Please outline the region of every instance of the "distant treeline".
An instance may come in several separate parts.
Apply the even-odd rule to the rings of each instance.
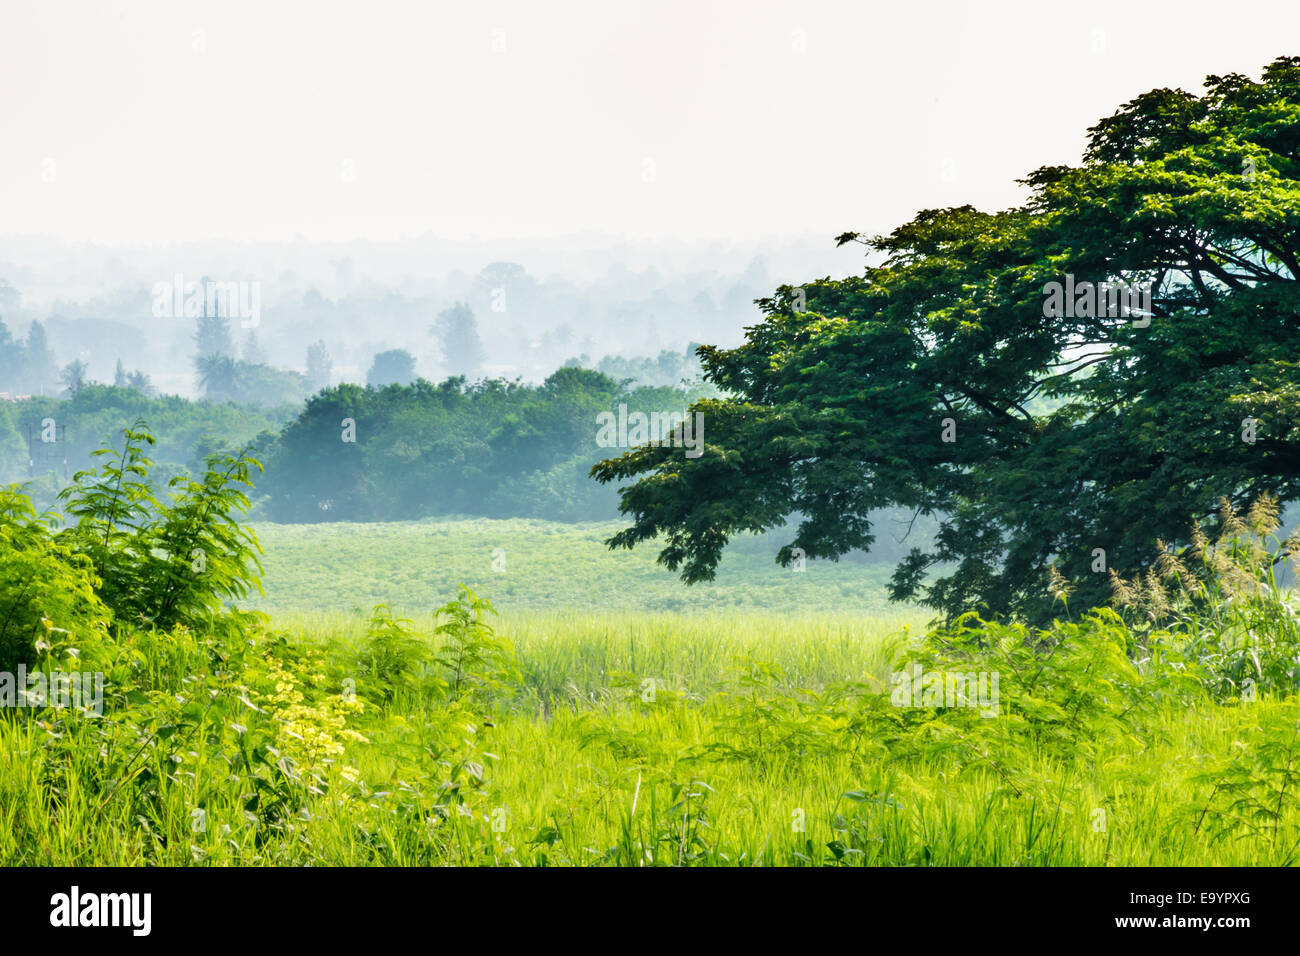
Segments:
[[[471,383],[462,377],[377,388],[346,384],[323,390],[305,404],[269,409],[230,402],[192,401],[175,396],[155,397],[131,386],[84,385],[69,398],[35,397],[16,402],[0,401],[0,483],[21,482],[40,508],[49,508],[75,472],[92,466],[91,452],[108,441],[120,446],[122,428],[146,421],[158,442],[148,449],[155,486],[179,475],[201,476],[205,455],[251,446],[267,470],[255,478],[253,518],[281,522],[392,521],[451,516],[538,519],[568,522],[606,520],[617,516],[617,491],[587,477],[593,462],[618,455],[622,449],[598,444],[620,428],[599,421],[624,423],[638,412],[655,417],[683,412],[703,389],[637,386],[590,369],[565,366],[538,385],[495,379]],[[932,531],[933,520],[900,511],[876,516],[877,541],[868,560],[895,560]],[[743,539],[736,548],[768,550],[764,541]],[[634,421],[624,430],[636,441]]]
[[[559,369],[539,386],[493,378],[472,384],[462,377],[377,388],[346,384],[324,389],[304,404],[269,409],[232,402],[191,401],[175,396],[156,397],[130,386],[83,385],[66,400],[46,396],[0,402],[0,482],[26,482],[37,503],[47,507],[75,472],[91,465],[90,453],[138,420],[147,421],[158,442],[149,451],[157,479],[200,474],[205,454],[251,445],[266,467],[253,492],[257,515],[281,522],[400,520],[453,514],[482,517],[527,517],[564,521],[601,520],[616,516],[616,493],[588,479],[591,465],[620,451],[597,445],[597,414],[625,405],[645,413],[681,413],[698,393],[670,387],[636,387],[592,370],[571,367]]]
[[[539,386],[496,379],[471,383],[461,377],[376,388],[342,385],[320,392],[262,453],[267,469],[257,488],[265,517],[282,522],[397,520],[437,516],[526,517],[563,521],[603,520],[617,515],[615,491],[589,480],[592,464],[619,451],[597,445],[597,416],[622,404],[648,413],[684,412],[693,395],[676,387],[627,387],[598,371],[570,367],[557,370]]]
[[[226,402],[192,401],[176,396],[154,396],[139,387],[84,384],[67,399],[39,395],[19,401],[0,401],[0,483],[27,483],[28,492],[39,507],[51,507],[57,493],[77,471],[93,466],[91,452],[109,442],[120,445],[124,428],[139,420],[147,421],[158,441],[148,452],[157,465],[152,474],[156,484],[178,475],[201,475],[204,456],[214,450],[256,442],[260,446],[273,440],[280,427],[294,416],[300,406],[286,405],[272,409]]]

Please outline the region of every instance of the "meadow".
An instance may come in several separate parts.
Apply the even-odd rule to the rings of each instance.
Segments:
[[[0,678],[0,863],[7,865],[1019,865],[1292,865],[1300,843],[1300,609],[1273,569],[1300,552],[1300,537],[1279,543],[1277,502],[1262,500],[1241,517],[1227,507],[1216,538],[1132,581],[1115,578],[1116,608],[1071,609],[1071,582],[1055,578],[1058,617],[1048,625],[983,621],[972,613],[944,622],[883,602],[883,565],[810,563],[802,573],[776,567],[769,539],[740,540],[712,585],[687,591],[646,555],[605,551],[609,527],[481,520],[377,525],[241,526],[250,462],[216,455],[206,476],[158,499],[145,481],[147,433],[138,432],[68,496],[66,524],[44,520],[18,489],[0,489],[0,671],[40,675],[25,692]],[[59,679],[102,675],[98,699],[53,707]]]
[[[1228,828],[1213,797],[1232,782],[1201,778],[1229,766],[1240,751],[1267,742],[1270,728],[1295,728],[1300,714],[1293,702],[1267,701],[1244,706],[1169,700],[1154,706],[1144,724],[1112,728],[1066,756],[1043,739],[1023,752],[1011,747],[1005,772],[986,751],[952,740],[929,751],[919,738],[889,754],[841,704],[887,689],[899,655],[925,641],[926,617],[918,611],[892,610],[869,615],[736,613],[713,615],[536,612],[502,618],[496,630],[515,649],[519,693],[492,715],[479,746],[494,753],[476,788],[479,818],[467,813],[469,838],[448,855],[447,862],[503,864],[734,865],[1288,865],[1294,863],[1300,824],[1296,806],[1281,793],[1279,817],[1249,821],[1230,811]],[[357,753],[359,774],[388,798],[419,771],[398,756],[418,738],[409,717],[423,710],[418,695],[399,694],[382,711],[385,730]],[[288,614],[278,621],[305,646],[363,648],[367,628],[357,616]],[[374,862],[372,854],[337,846],[341,863]],[[384,862],[433,863],[422,848]],[[432,616],[415,624],[427,634],[435,626]]]
[[[268,618],[243,617],[234,641],[189,632],[136,632],[113,651],[103,718],[46,710],[38,720],[0,722],[0,860],[7,864],[128,865],[1280,865],[1293,864],[1300,837],[1300,744],[1295,701],[1268,694],[1248,703],[1188,677],[1198,666],[1171,643],[1135,663],[1124,644],[1136,636],[1114,615],[1066,624],[1053,669],[1023,649],[1025,633],[978,623],[933,632],[920,611],[728,608],[700,613],[605,609],[605,594],[661,597],[669,586],[638,590],[639,568],[615,575],[581,550],[598,529],[555,529],[530,553],[527,524],[474,522],[432,526],[258,528],[267,551]],[[501,541],[520,560],[483,580],[514,583],[521,604],[494,616],[472,592],[404,620],[387,609],[337,610],[339,606],[412,591],[391,573],[430,552],[441,555],[420,585],[433,593],[454,555],[483,555],[488,541]],[[912,664],[978,666],[1001,668],[1003,705],[992,720],[964,707],[890,707],[891,674]],[[549,580],[587,596],[588,605],[554,611]],[[544,572],[550,556],[595,569],[590,579]],[[287,598],[305,580],[305,608]],[[310,555],[328,555],[333,572],[312,563]]]
[[[809,561],[802,573],[775,564],[779,536],[743,536],[729,547],[715,581],[687,587],[657,563],[652,549],[610,551],[603,543],[622,526],[617,522],[565,523],[539,520],[466,518],[459,520],[405,522],[292,524],[250,523],[266,551],[262,581],[265,594],[251,594],[245,605],[275,614],[306,609],[368,612],[375,603],[384,603],[403,613],[417,614],[443,603],[462,582],[493,599],[504,611],[567,610],[715,613],[727,611],[805,613],[837,612],[872,613],[889,609],[885,588],[892,567],[888,563],[846,559],[837,563]]]
[[[152,673],[123,695],[123,707],[99,722],[67,717],[0,725],[0,857],[6,864],[221,865],[1280,865],[1294,863],[1300,818],[1285,791],[1292,764],[1237,766],[1254,749],[1284,739],[1299,717],[1295,703],[1265,699],[1246,706],[1173,696],[1118,724],[1090,712],[1059,722],[1041,713],[1043,732],[1012,710],[993,720],[944,721],[942,710],[908,728],[870,703],[888,682],[894,658],[920,634],[908,616],[659,615],[544,612],[504,617],[494,635],[513,646],[510,662],[480,648],[474,685],[455,697],[422,661],[445,660],[456,637],[418,638],[346,613],[283,613],[259,639],[245,670],[218,671],[201,640],[186,649],[139,641],[132,656]],[[429,635],[432,617],[412,624]]]

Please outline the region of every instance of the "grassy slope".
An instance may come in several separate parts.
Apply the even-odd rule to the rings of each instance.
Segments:
[[[810,562],[802,574],[776,565],[774,538],[740,540],[729,549],[714,583],[685,587],[674,574],[655,563],[655,546],[612,552],[601,543],[622,526],[616,522],[573,525],[531,520],[468,519],[459,521],[307,525],[253,524],[266,551],[265,597],[250,604],[273,613],[296,608],[367,611],[377,602],[414,614],[449,600],[462,581],[504,610],[565,609],[708,612],[768,610],[799,614],[822,612],[876,612],[888,607],[884,589],[892,568],[886,564]],[[505,572],[493,572],[494,549],[504,550]]]

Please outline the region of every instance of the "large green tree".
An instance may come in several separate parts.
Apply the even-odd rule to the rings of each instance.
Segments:
[[[600,481],[635,480],[621,490],[621,507],[632,523],[608,543],[625,548],[663,535],[659,561],[689,582],[712,578],[726,542],[733,534],[795,523],[782,563],[799,547],[810,557],[832,558],[873,545],[870,511],[899,506],[942,517],[933,543],[913,550],[895,571],[892,593],[952,614],[967,610],[1035,617],[1050,613],[1049,566],[1076,581],[1076,603],[1100,603],[1108,597],[1107,570],[1131,573],[1153,560],[1153,541],[1184,542],[1193,520],[1213,518],[1221,495],[1240,505],[1266,490],[1291,500],[1300,487],[1300,57],[1269,64],[1258,83],[1242,75],[1210,76],[1202,96],[1162,88],[1140,96],[1092,128],[1081,165],[1038,169],[1023,181],[1031,194],[1023,206],[990,215],[968,207],[924,211],[885,237],[843,234],[839,242],[863,241],[876,261],[863,275],[782,288],[759,303],[766,315],[737,349],[700,348],[706,375],[727,397],[696,403],[705,416],[707,451],[693,461],[668,448],[644,446],[592,469]],[[1100,309],[1084,292],[1121,285],[1150,292],[1149,310]],[[1081,296],[1065,303],[1061,287]]]

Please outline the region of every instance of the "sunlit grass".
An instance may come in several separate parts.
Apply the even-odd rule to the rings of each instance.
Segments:
[[[893,566],[856,557],[837,562],[807,562],[804,572],[778,566],[774,558],[783,538],[742,536],[727,549],[715,581],[688,587],[657,563],[655,548],[610,551],[603,542],[623,526],[617,522],[570,524],[530,520],[465,519],[430,522],[283,524],[253,523],[265,550],[264,596],[248,601],[249,606],[278,613],[306,608],[365,613],[377,602],[408,614],[427,613],[463,582],[509,611],[674,612],[717,616],[735,611],[819,614],[827,610],[860,614],[889,610],[885,587]]]
[[[437,821],[410,810],[435,793],[449,771],[434,754],[439,705],[421,693],[400,692],[387,706],[370,704],[355,726],[368,740],[353,743],[308,811],[270,832],[249,825],[245,792],[230,782],[229,768],[194,740],[177,742],[171,784],[142,799],[138,780],[119,789],[99,778],[102,759],[89,723],[67,725],[85,741],[51,751],[33,725],[0,720],[0,860],[7,864],[564,865],[1212,865],[1270,865],[1294,863],[1298,822],[1288,813],[1278,840],[1255,836],[1211,838],[1201,821],[1211,788],[1193,776],[1257,741],[1256,726],[1271,714],[1291,719],[1292,703],[1165,705],[1144,734],[1100,741],[1100,752],[1065,761],[1032,753],[1018,769],[1039,782],[1035,791],[1016,798],[989,769],[934,756],[882,760],[869,744],[801,754],[778,748],[739,760],[707,752],[745,701],[736,682],[739,662],[763,660],[779,668],[778,689],[812,690],[847,681],[886,682],[892,653],[925,621],[920,615],[636,615],[536,611],[502,616],[497,631],[515,644],[521,679],[476,727],[462,729],[487,756],[482,784],[472,788],[473,814]],[[366,630],[359,615],[297,611],[276,616],[272,627],[294,647],[321,649],[343,678]]]

